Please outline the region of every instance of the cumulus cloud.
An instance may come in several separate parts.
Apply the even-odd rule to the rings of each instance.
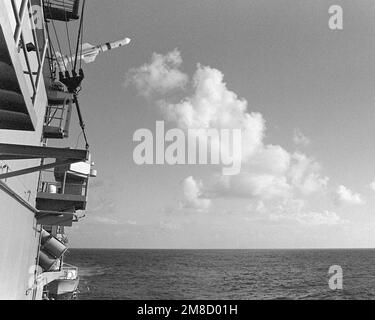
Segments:
[[[260,148],[257,151],[247,162],[240,174],[235,176],[216,176],[207,188],[211,197],[235,197],[265,199],[273,199],[278,198],[279,200],[291,198],[297,194],[301,194],[305,196],[320,192],[325,192],[328,184],[329,178],[321,175],[321,166],[314,160],[301,153],[297,153],[292,155],[279,146],[268,145]]]
[[[148,97],[155,93],[165,94],[170,91],[175,89],[184,87],[188,81],[188,76],[178,69],[181,65],[182,59],[179,51],[176,49],[165,55],[154,53],[150,62],[138,68],[134,68],[129,71],[127,75],[125,84],[126,86],[133,84],[141,95]]]
[[[346,223],[347,221],[342,219],[337,213],[329,211],[318,212],[306,210],[306,202],[302,199],[297,199],[289,198],[291,199],[286,199],[281,202],[268,206],[265,211],[269,213],[269,219],[272,221],[286,221],[295,222],[301,225],[307,226],[332,225],[336,225]]]
[[[246,209],[248,213],[265,213],[267,210],[267,208],[264,202],[265,201],[259,200],[255,201],[254,201],[249,204]]]
[[[288,152],[279,146],[263,144],[265,132],[265,122],[261,114],[248,111],[248,104],[246,100],[238,97],[234,92],[228,89],[224,80],[224,76],[219,70],[198,65],[193,81],[193,94],[187,97],[178,103],[169,103],[165,101],[160,105],[164,115],[167,120],[176,124],[181,129],[212,129],[241,129],[242,135],[242,149],[241,160],[246,167],[238,176],[222,176],[216,181],[214,189],[210,185],[209,187],[215,196],[259,197],[266,198],[285,196],[289,193],[290,187],[284,174],[288,169],[291,157]],[[217,145],[223,150],[223,145],[219,142],[210,146]]]
[[[234,176],[216,176],[217,181],[213,185],[211,189],[211,195],[214,197],[230,197],[249,198],[267,199],[288,197],[291,191],[291,188],[284,176],[277,176],[270,174],[261,174],[246,172],[242,172],[241,174]]]
[[[298,146],[307,146],[311,143],[310,139],[305,136],[300,129],[295,129],[294,132],[293,139],[294,143]]]
[[[308,157],[301,153],[296,153],[292,155],[292,163],[288,174],[292,184],[294,186],[302,193],[306,195],[316,192],[324,190],[327,186],[329,181],[328,177],[323,176],[320,174],[321,168],[320,164],[313,159]]]
[[[117,217],[95,216],[94,218],[93,216],[93,221],[97,222],[103,225],[116,225],[121,226],[125,225],[132,226],[136,226],[137,224],[137,222],[133,220],[123,221],[119,220]]]
[[[199,211],[204,211],[208,210],[211,204],[211,200],[202,197],[202,182],[194,180],[194,178],[190,176],[184,180],[182,184],[183,190],[184,200],[180,204],[181,208],[190,209],[195,209]]]
[[[342,185],[341,185],[337,188],[336,192],[335,199],[336,204],[341,204],[360,205],[365,203],[365,202],[361,195],[352,191],[346,187]]]
[[[302,212],[286,214],[271,214],[270,219],[274,221],[280,221],[284,220],[295,221],[302,225],[312,226],[329,225],[336,225],[345,223],[348,221],[343,220],[337,213],[328,211],[322,212],[308,212],[310,213]]]
[[[105,217],[99,216],[97,216],[93,218],[93,220],[101,224],[108,225],[118,225],[119,223],[119,221],[117,219]]]
[[[182,63],[180,53],[176,50],[164,55],[154,54],[151,64],[145,65],[130,72],[132,82],[142,94],[147,96],[154,92],[166,93],[170,90],[189,85],[189,95],[177,102],[167,97],[158,100],[157,106],[160,108],[165,120],[184,130],[193,129],[240,129],[242,133],[241,172],[234,176],[216,176],[208,183],[197,182],[191,177],[187,178],[183,185],[185,197],[182,207],[201,209],[206,209],[211,203],[209,199],[220,197],[237,197],[262,200],[278,199],[280,201],[293,198],[294,194],[299,193],[306,196],[326,189],[329,179],[321,174],[321,167],[315,160],[301,153],[291,154],[279,145],[265,144],[266,123],[261,113],[249,111],[248,102],[229,89],[225,82],[223,73],[216,69],[198,64],[192,81],[188,82],[188,76],[183,74],[179,69]],[[296,129],[294,139],[295,143],[301,145],[308,145],[309,139]],[[219,141],[211,141],[211,147],[217,147],[223,150],[227,147]],[[201,198],[203,190],[206,198]]]
[[[375,181],[374,181],[370,184],[370,188],[374,191],[375,191]]]
[[[276,145],[271,145],[263,146],[258,148],[251,158],[249,158],[246,164],[248,170],[264,173],[276,175],[284,175],[288,170],[290,166],[291,162],[291,155],[284,149],[280,146]]]
[[[166,101],[161,102],[160,106],[167,120],[176,124],[179,128],[186,129],[240,129],[242,133],[242,154],[243,160],[247,159],[256,151],[257,147],[261,146],[264,135],[265,127],[264,119],[260,113],[247,113],[247,101],[238,97],[236,94],[228,89],[224,81],[224,75],[218,70],[210,67],[198,65],[192,84],[193,94],[187,97],[178,103],[170,103]]]

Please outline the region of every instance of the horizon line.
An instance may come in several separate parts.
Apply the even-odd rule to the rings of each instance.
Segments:
[[[301,248],[125,248],[115,247],[111,248],[105,247],[71,247],[68,249],[89,250],[145,250],[182,250],[180,251],[187,250],[191,251],[194,250],[206,250],[204,251],[211,250],[252,250],[375,250],[375,247],[339,247],[315,248],[311,247]]]

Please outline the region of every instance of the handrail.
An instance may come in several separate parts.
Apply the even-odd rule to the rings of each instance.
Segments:
[[[64,275],[59,278],[62,280],[76,280],[78,277],[78,267],[72,266],[68,266],[66,265],[68,264],[64,263],[61,268],[61,271],[64,272]],[[71,277],[69,279],[69,273],[71,273]]]
[[[47,5],[58,8],[63,9],[74,9],[74,5],[75,1],[69,0],[47,0]]]
[[[42,179],[38,185],[38,189],[37,189],[39,193],[53,194],[60,195],[65,195],[78,196],[87,197],[88,191],[88,181],[86,181],[82,183],[71,183],[63,182],[49,181]],[[72,193],[66,191],[66,187],[77,187],[81,188],[81,192],[80,193],[76,192]],[[48,190],[50,186],[53,186],[60,189],[59,190],[58,192],[54,193],[49,192]]]
[[[29,75],[33,93],[31,98],[34,106],[36,99],[39,85],[43,70],[43,66],[45,59],[47,51],[48,45],[48,38],[45,27],[43,30],[43,35],[44,45],[42,51],[40,51],[40,47],[37,40],[36,31],[36,27],[34,23],[33,19],[29,19],[31,26],[31,30],[36,50],[35,51],[37,59],[38,65],[37,71],[34,73],[31,68],[28,52],[24,39],[23,30],[24,20],[27,12],[31,10],[31,5],[30,0],[22,0],[19,12],[17,8],[16,0],[11,0],[12,7],[15,20],[16,24],[14,35],[14,40],[17,47],[21,47],[24,53],[24,57],[27,69],[26,73]],[[42,0],[40,0],[40,7],[42,7]],[[34,81],[34,74],[36,74],[36,78]],[[44,15],[42,19],[44,22]]]
[[[63,127],[63,121],[66,120],[66,113],[68,113],[68,109],[69,105],[65,103],[68,100],[64,100],[64,105],[56,105],[47,106],[47,109],[45,119],[45,125],[49,126],[53,124],[57,119],[58,125],[58,127],[61,128]]]
[[[79,0],[45,0],[45,1],[44,5],[51,9],[55,9],[67,11],[68,12],[74,16],[78,15],[79,4]]]

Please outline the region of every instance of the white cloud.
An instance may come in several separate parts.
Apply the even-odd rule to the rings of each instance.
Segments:
[[[294,132],[293,139],[294,143],[298,146],[307,146],[311,143],[310,139],[305,136],[299,129],[295,129]]]
[[[224,82],[224,76],[219,70],[198,65],[197,70],[194,76],[192,85],[193,89],[193,94],[176,104],[170,103],[163,101],[160,106],[167,120],[176,124],[179,128],[186,129],[241,129],[242,133],[242,158],[246,159],[251,156],[262,143],[265,129],[265,123],[261,113],[247,113],[247,101],[238,97],[235,93],[229,90]]]
[[[247,108],[247,101],[238,97],[235,93],[229,90],[224,82],[224,76],[219,70],[199,65],[193,80],[193,94],[176,104],[169,103],[165,101],[160,105],[167,120],[174,123],[180,128],[186,129],[199,128],[213,128],[220,129],[225,128],[242,130],[242,161],[246,167],[239,175],[230,177],[223,176],[215,184],[214,190],[210,187],[211,191],[217,196],[254,197],[268,198],[275,197],[285,197],[289,192],[290,187],[283,174],[288,170],[290,162],[290,154],[280,146],[270,145],[265,146],[263,142],[265,130],[265,121],[260,113],[248,113]],[[224,147],[218,143],[221,148]]]
[[[255,171],[261,173],[265,173],[277,175],[282,175],[286,173],[290,166],[291,160],[291,155],[285,150],[280,146],[276,145],[268,145],[259,147],[251,158],[249,158],[246,164],[248,170]]]
[[[266,211],[269,213],[269,219],[272,221],[289,221],[296,222],[301,225],[309,226],[328,225],[335,225],[339,224],[346,223],[337,213],[329,211],[317,212],[307,210],[305,201],[301,199],[297,199],[289,198],[291,199],[286,199],[278,203],[268,206]]]
[[[130,220],[124,222],[120,221],[114,217],[107,217],[99,216],[95,216],[93,219],[94,221],[104,225],[123,225],[136,226],[138,221]]]
[[[174,231],[180,230],[182,227],[181,223],[174,222],[170,221],[160,221],[160,223],[159,224],[162,229]]]
[[[285,177],[281,176],[277,176],[270,174],[261,174],[246,172],[242,172],[241,174],[234,176],[223,176],[217,177],[217,180],[211,189],[211,194],[215,197],[229,197],[252,198],[264,199],[283,198],[290,196],[291,188],[287,182]]]
[[[291,184],[297,188],[300,192],[306,195],[316,192],[325,190],[327,186],[329,181],[328,177],[321,176],[320,172],[321,168],[319,164],[314,160],[301,153],[296,153],[292,155],[292,164],[288,174],[291,180]]]
[[[343,204],[360,205],[365,203],[364,199],[362,197],[359,193],[355,193],[346,187],[342,185],[340,185],[337,189],[336,193],[335,202],[338,204]]]
[[[269,220],[275,222],[282,222],[284,221],[297,223],[304,226],[335,225],[346,223],[347,221],[342,219],[337,213],[329,211],[317,212],[307,210],[305,201],[302,199],[287,198],[280,201],[274,201],[267,204],[263,201],[253,201],[247,208],[247,212],[251,214],[256,213],[264,215],[267,215]],[[248,217],[248,221],[252,220]]]
[[[202,182],[194,180],[194,178],[190,176],[183,181],[182,185],[183,189],[184,199],[180,205],[181,208],[190,209],[195,209],[199,211],[204,211],[208,210],[211,204],[211,200],[202,198]]]
[[[189,89],[190,94],[177,103],[165,97],[157,103],[164,116],[165,120],[184,130],[191,129],[241,129],[242,134],[241,173],[235,176],[215,176],[210,183],[203,184],[190,177],[183,183],[184,198],[183,207],[194,208],[198,210],[207,209],[211,203],[209,199],[220,197],[237,197],[270,201],[276,199],[280,202],[291,199],[298,193],[306,196],[326,190],[329,179],[321,174],[321,168],[318,162],[301,153],[291,154],[279,145],[265,144],[264,140],[266,129],[265,120],[260,113],[248,111],[248,102],[229,89],[224,81],[224,76],[222,72],[216,69],[198,64]],[[133,76],[133,83],[136,87],[147,95],[155,91],[166,94],[169,90],[181,87],[187,83],[188,75],[183,75],[179,68],[182,63],[180,53],[176,50],[165,55],[154,54],[152,63],[136,69],[137,81]],[[306,145],[310,142],[308,138],[304,136],[300,130],[296,130],[294,139],[297,144]],[[211,147],[227,148],[219,141],[211,141]],[[181,79],[175,83],[169,80],[174,78]],[[206,199],[201,198],[203,188]]]
[[[329,181],[328,177],[322,176],[320,172],[321,168],[317,162],[303,154],[299,153],[291,155],[281,147],[269,145],[258,149],[254,156],[249,159],[240,174],[235,176],[216,176],[213,183],[207,188],[214,197],[220,196],[249,198],[268,199],[278,198],[281,199],[291,198],[298,193],[307,196],[317,192],[322,192],[326,190]]]
[[[108,225],[117,225],[119,224],[118,220],[111,218],[104,217],[98,216],[93,218],[95,219],[94,220],[99,223],[101,224]]]
[[[335,225],[347,222],[341,218],[337,213],[329,211],[325,211],[323,212],[313,212],[306,214],[301,214],[297,217],[297,221],[303,224],[312,225]]]
[[[375,181],[374,181],[370,184],[370,188],[374,191],[375,191]]]
[[[187,75],[178,70],[182,62],[182,59],[179,51],[176,49],[165,55],[154,53],[152,57],[151,62],[138,68],[131,69],[128,73],[125,85],[133,84],[141,95],[148,97],[155,93],[165,94],[172,90],[184,87],[188,81]]]
[[[302,225],[310,226],[331,225],[336,225],[346,223],[347,221],[342,219],[337,213],[328,211],[322,212],[310,212],[308,213],[304,212],[300,212],[288,214],[271,214],[269,218],[273,221],[280,221],[284,220],[295,221]]]
[[[267,209],[266,205],[265,205],[264,201],[260,200],[258,201],[254,201],[249,204],[246,209],[249,213],[265,213]]]

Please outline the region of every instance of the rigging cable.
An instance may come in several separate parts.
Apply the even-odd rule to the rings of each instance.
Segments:
[[[79,30],[77,38],[76,52],[73,71],[75,73],[77,69],[78,58],[78,54],[80,54],[80,60],[79,64],[80,72],[81,73],[82,67],[82,63],[83,41],[83,36],[84,16],[85,10],[86,0],[83,0],[81,15]],[[81,134],[83,135],[86,145],[86,149],[89,149],[89,145],[85,129],[85,123],[84,123],[77,96],[81,89],[82,88],[78,88],[75,93],[74,96],[74,101],[76,106],[77,112],[79,118],[80,126],[82,130]]]
[[[75,55],[74,66],[71,60],[71,63],[73,67],[72,73],[74,79],[76,77],[76,73],[78,60],[78,55],[81,54],[82,56],[83,46],[83,25],[86,0],[83,0],[81,15],[78,35],[77,38],[77,42]],[[78,94],[80,90],[80,86],[73,91],[72,90],[74,103],[76,106],[80,126],[82,131],[81,135],[83,135],[86,145],[86,149],[89,149],[89,145],[85,129],[85,123],[84,123],[81,111],[78,100]],[[54,23],[52,19],[52,24],[56,38],[59,49],[62,53],[61,46]],[[71,49],[69,31],[70,30],[66,27],[68,38],[69,46],[70,51]],[[80,77],[84,78],[83,77],[83,72],[81,68],[82,66],[82,59],[80,59]],[[61,57],[63,62],[64,67],[67,71],[67,65],[66,67],[65,58]],[[62,66],[57,63],[59,67],[60,71]],[[51,8],[49,5],[49,9],[51,13]],[[66,1],[64,0],[64,5]],[[67,24],[67,19],[65,21]],[[55,52],[56,59],[57,57]],[[73,61],[73,54],[72,59]],[[79,137],[78,140],[79,143]]]
[[[48,37],[50,51],[51,53],[50,61],[51,77],[54,79],[56,76],[57,68],[61,73],[63,70],[61,64],[57,62],[58,58],[56,52],[57,52],[53,43],[49,26],[49,22],[53,23],[53,21],[49,20],[50,21],[46,21],[46,29]],[[51,4],[50,2],[48,7],[50,15],[52,14],[51,11]],[[56,30],[54,25],[53,25],[55,33],[56,39],[58,42],[57,34]],[[66,70],[65,62],[63,59],[64,66]],[[56,61],[56,63],[55,64],[52,62]],[[60,52],[61,50],[61,45],[60,47]]]
[[[49,62],[49,66],[51,78],[54,78],[56,70],[54,70],[53,60],[57,58],[56,57],[55,48],[54,50],[53,44],[51,40],[48,24],[48,22],[47,20],[45,24],[46,28],[46,31],[48,39],[49,51],[50,55],[48,58]]]
[[[83,22],[84,16],[84,12],[83,10],[81,17],[82,27],[81,32],[80,47],[81,45],[80,57],[81,55],[80,64],[80,70],[82,67],[82,62],[83,46],[83,39],[84,29],[83,31],[84,25],[84,20]],[[83,5],[85,5],[84,3]]]
[[[76,106],[78,116],[80,124],[81,130],[82,128],[82,133],[84,137],[86,144],[86,148],[88,151],[89,147],[87,136],[85,130],[85,123],[84,123],[80,108],[77,96],[77,94],[74,94],[73,96],[74,102]]]
[[[58,47],[60,51],[61,59],[63,63],[65,69],[67,69],[67,67],[65,63],[65,59],[63,57],[63,53],[61,47],[60,41],[58,37],[57,32],[53,19],[51,21],[53,28],[56,39],[58,46]],[[52,17],[51,7],[51,3],[49,7],[50,14]],[[58,61],[57,64],[59,64]],[[57,59],[57,56],[56,57]]]
[[[77,41],[76,50],[75,59],[73,71],[76,72],[77,62],[79,52],[80,44],[81,46],[81,53],[82,51],[82,42],[83,36],[82,38],[83,32],[82,33],[83,27],[83,20],[85,9],[86,0],[83,0],[81,15],[79,30]],[[81,66],[81,61],[80,64]]]
[[[69,29],[68,24],[67,13],[65,5],[65,0],[63,0],[63,6],[65,14],[65,23],[67,38],[69,49],[70,55],[70,59],[68,59],[68,60],[73,67],[73,55],[71,45]]]

